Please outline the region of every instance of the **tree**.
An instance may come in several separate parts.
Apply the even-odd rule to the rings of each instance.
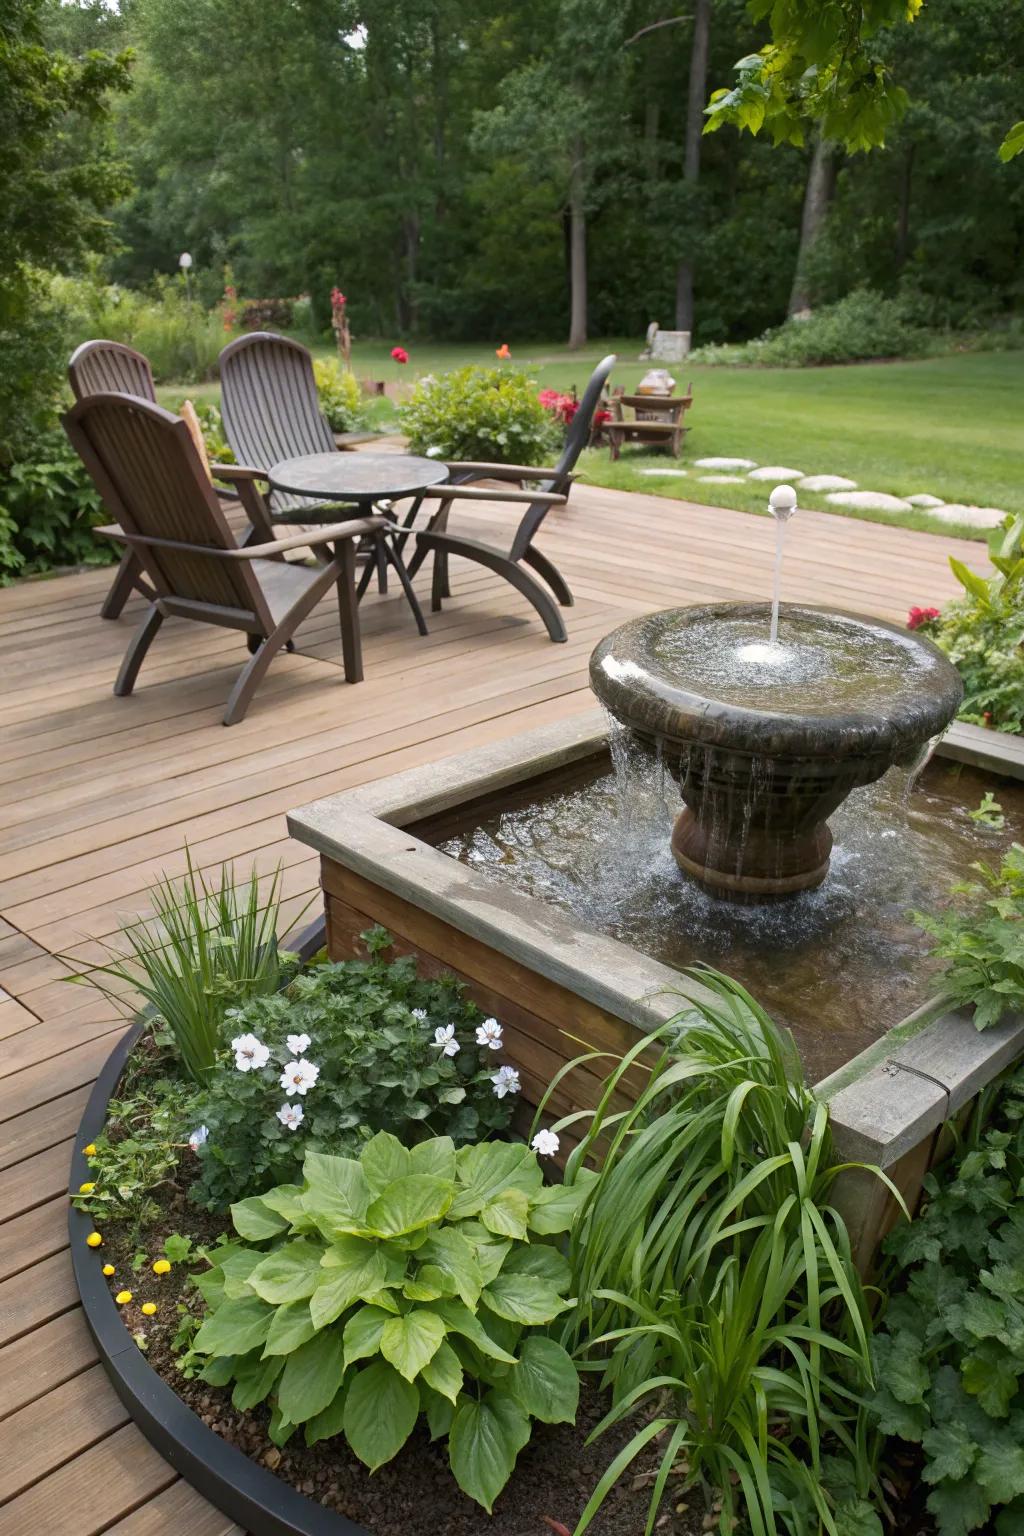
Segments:
[[[42,426],[52,409],[58,378],[60,331],[46,300],[44,271],[74,264],[90,253],[109,247],[112,229],[106,211],[128,186],[124,167],[112,154],[106,129],[111,95],[130,86],[128,55],[113,57],[94,49],[78,59],[47,49],[44,30],[45,0],[7,0],[0,23],[0,302],[0,467],[10,463],[27,437]]]
[[[802,214],[799,246],[793,283],[787,311],[789,317],[811,308],[812,299],[807,271],[814,247],[822,231],[834,190],[836,166],[833,146],[818,131],[814,138],[813,150],[810,158]]]
[[[694,25],[689,69],[683,175],[688,188],[696,189],[700,176],[701,140],[704,123],[703,117],[707,78],[711,0],[695,0]],[[676,296],[676,329],[694,333],[693,257],[685,255],[677,267]]]

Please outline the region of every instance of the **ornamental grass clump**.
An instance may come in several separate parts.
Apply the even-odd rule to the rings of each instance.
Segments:
[[[271,1404],[270,1438],[281,1447],[301,1428],[307,1446],[340,1435],[371,1471],[395,1457],[423,1416],[433,1439],[446,1438],[451,1467],[460,1488],[490,1512],[537,1420],[547,1423],[575,1421],[579,1379],[569,1354],[543,1330],[571,1306],[569,1262],[548,1239],[568,1230],[587,1185],[545,1187],[535,1154],[525,1146],[498,1141],[456,1148],[450,1137],[435,1137],[407,1149],[392,1135],[380,1131],[355,1159],[308,1152],[301,1183],[285,1185],[231,1207],[237,1238],[210,1253],[211,1268],[195,1280],[209,1310],[182,1363],[215,1386],[233,1383],[232,1403],[244,1413],[265,1400]]]
[[[210,882],[194,865],[186,848],[186,874],[178,884],[163,875],[148,895],[153,913],[123,925],[120,948],[108,947],[111,959],[70,977],[71,981],[91,983],[126,1014],[134,1013],[141,998],[166,1036],[185,1074],[199,1084],[206,1080],[225,1041],[223,1024],[230,1004],[274,992],[281,982],[284,958],[276,946],[281,889],[281,867],[276,868],[263,887],[255,867],[244,884],[236,885],[232,865],[222,865],[217,883]]]
[[[614,1404],[595,1435],[644,1407],[648,1415],[602,1477],[575,1530],[582,1536],[615,1483],[646,1447],[657,1441],[661,1465],[652,1487],[647,1533],[653,1530],[668,1487],[701,1486],[723,1536],[742,1518],[755,1536],[857,1533],[882,1536],[870,1499],[878,1492],[860,1399],[871,1383],[868,1315],[842,1219],[828,1202],[834,1175],[827,1112],[804,1085],[795,1046],[736,982],[704,968],[685,973],[696,988],[685,1014],[635,1047],[611,1074],[582,1141],[569,1158],[565,1182],[574,1188],[587,1157],[604,1151],[573,1230],[570,1255],[578,1301],[564,1338],[611,1391]],[[622,1105],[626,1088],[636,1100]]]

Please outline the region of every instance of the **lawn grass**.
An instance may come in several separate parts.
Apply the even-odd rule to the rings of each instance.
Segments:
[[[757,512],[765,510],[768,489],[760,483],[721,486],[702,483],[694,458],[730,455],[799,468],[806,474],[836,473],[856,480],[860,488],[902,496],[925,491],[944,500],[1024,512],[1024,430],[1021,425],[1024,352],[952,354],[927,360],[806,369],[766,369],[677,365],[674,369],[680,387],[692,381],[694,393],[683,460],[626,448],[618,464],[604,450],[586,453],[581,467],[587,478],[597,484]],[[648,366],[637,361],[636,338],[595,342],[576,354],[549,342],[513,347],[513,365],[527,369],[542,387],[582,390],[593,367],[607,351],[620,355],[613,381],[632,390]],[[469,363],[494,364],[491,345],[409,344],[410,363],[403,367],[390,358],[390,342],[356,342],[352,362],[359,376],[411,384],[417,376]],[[917,513],[842,513],[862,518],[949,533],[959,531]],[[184,397],[217,400],[217,384],[169,385],[159,391],[165,403],[176,407]],[[391,401],[370,402],[371,423],[383,429],[396,425]],[[644,475],[644,468],[686,468],[684,480]],[[837,513],[822,497],[801,492],[801,504]],[[333,355],[327,343],[314,346],[317,355]],[[964,529],[967,537],[984,538],[984,531]]]

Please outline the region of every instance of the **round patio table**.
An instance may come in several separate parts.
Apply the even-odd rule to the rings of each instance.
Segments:
[[[333,506],[350,503],[370,513],[379,503],[418,495],[448,478],[448,466],[429,458],[411,455],[327,452],[283,460],[270,467],[267,475],[272,488],[317,499],[309,506],[274,513],[276,523],[325,523],[333,520]],[[421,634],[428,631],[397,542],[393,535],[376,540],[376,563],[382,591],[386,591],[386,562],[390,562],[399,578]],[[359,584],[358,598],[364,594],[375,563],[369,559]]]

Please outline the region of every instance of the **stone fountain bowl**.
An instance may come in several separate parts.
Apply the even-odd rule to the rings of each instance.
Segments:
[[[826,819],[853,789],[879,779],[894,763],[913,764],[954,717],[964,693],[959,673],[932,642],[885,621],[811,606],[782,605],[777,646],[768,645],[771,605],[723,603],[664,611],[630,621],[605,638],[591,656],[590,677],[595,694],[618,721],[660,748],[678,778],[685,806],[673,832],[673,851],[681,867],[718,893],[747,901],[782,896],[819,884],[827,873],[832,841]]]

